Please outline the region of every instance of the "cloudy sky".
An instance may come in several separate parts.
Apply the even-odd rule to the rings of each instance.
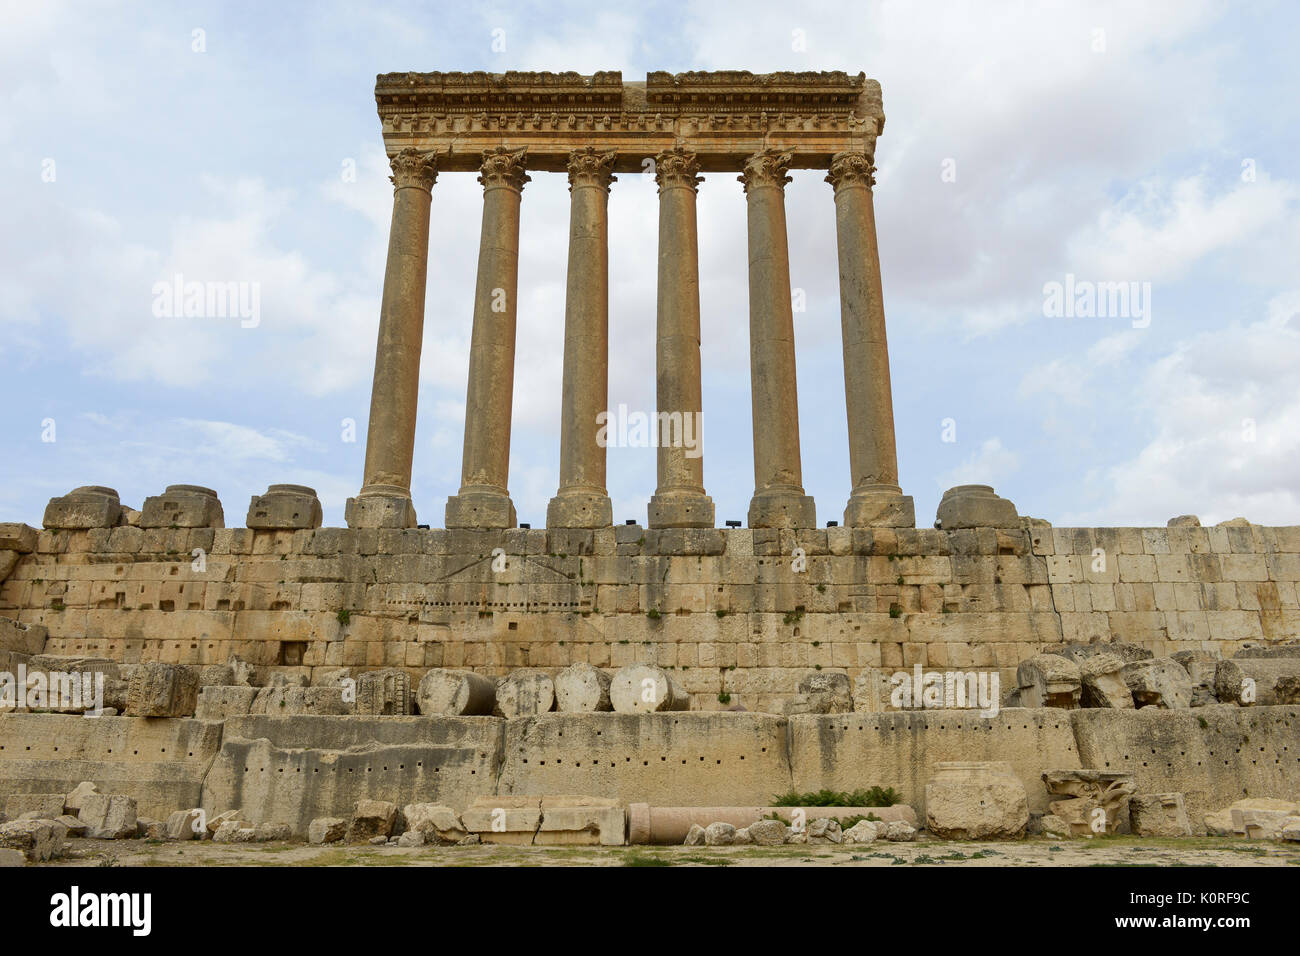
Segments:
[[[111,485],[134,507],[172,482],[217,488],[230,525],[242,524],[249,497],[280,481],[316,486],[332,526],[360,483],[391,197],[372,89],[376,73],[409,70],[619,70],[631,81],[651,70],[844,70],[880,80],[888,121],[878,145],[876,195],[902,484],[926,527],[945,487],[980,481],[1054,525],[1162,525],[1174,514],[1300,524],[1300,106],[1294,50],[1300,19],[1293,3],[723,3],[63,3],[21,1],[0,12],[0,295],[0,519],[39,523],[47,499],[83,484]],[[421,520],[439,527],[459,474],[481,190],[471,174],[443,174],[435,187],[413,497]],[[557,484],[568,191],[562,175],[536,173],[524,192],[511,490],[521,519],[540,527]],[[706,485],[723,519],[744,518],[752,488],[744,197],[734,175],[709,175],[699,191]],[[808,303],[795,317],[804,478],[822,521],[841,518],[849,489],[832,193],[819,172],[797,170],[787,192],[792,282]],[[611,406],[653,409],[656,198],[653,181],[625,175],[611,193]],[[191,280],[257,283],[261,321],[156,316],[154,284],[180,274]],[[1045,315],[1045,286],[1077,281],[1138,283],[1145,311],[1089,317]],[[643,518],[655,484],[654,449],[609,449],[614,519]]]

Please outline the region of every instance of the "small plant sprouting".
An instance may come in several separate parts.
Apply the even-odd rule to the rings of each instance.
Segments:
[[[659,610],[656,608],[651,608],[647,610],[646,615],[649,619],[654,620],[659,619],[661,615]]]
[[[897,618],[901,617],[902,611],[901,605],[897,603],[891,603],[889,610],[889,616],[892,618]]]
[[[720,704],[726,705],[731,702],[731,695],[726,692],[718,693],[717,699]]]
[[[346,627],[350,622],[351,612],[347,609],[340,609],[336,616],[339,623]]]

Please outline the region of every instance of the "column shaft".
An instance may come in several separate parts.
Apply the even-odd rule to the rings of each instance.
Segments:
[[[872,189],[874,166],[866,152],[836,154],[826,179],[834,186],[841,299],[843,349],[852,489],[845,513],[846,526],[915,526],[913,499],[902,494],[898,482],[897,459],[885,321]]]
[[[366,449],[363,486],[358,496],[347,501],[346,513],[349,527],[414,527],[417,518],[410,495],[424,311],[431,198],[431,188],[437,177],[434,155],[407,148],[391,159],[394,200],[388,255],[384,281]]]
[[[784,187],[790,154],[768,149],[747,159],[740,181],[745,184],[748,210],[750,337],[755,490],[747,522],[754,528],[812,528],[816,523],[814,499],[804,494],[801,473],[793,321],[784,199]]]
[[[702,401],[700,346],[700,315],[696,202],[698,163],[695,156],[679,147],[656,156],[656,176],[659,186],[658,288],[657,293],[657,490],[649,505],[648,527],[714,527],[714,505],[704,491],[701,437]]]
[[[484,200],[467,389],[461,487],[458,494],[448,499],[445,526],[449,528],[511,528],[517,524],[516,512],[508,491],[508,480],[517,317],[519,222],[522,186],[530,179],[525,172],[525,151],[500,147],[485,153],[479,182],[484,185]]]
[[[557,493],[548,506],[547,527],[589,528],[606,527],[612,523],[612,507],[606,488],[606,450],[600,437],[602,417],[608,406],[608,244],[607,202],[615,154],[588,147],[570,153],[571,222],[567,274],[561,434],[560,480]]]

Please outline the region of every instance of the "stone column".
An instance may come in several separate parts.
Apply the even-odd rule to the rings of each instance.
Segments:
[[[648,508],[648,527],[714,527],[714,506],[703,485],[701,433],[702,388],[701,383],[699,286],[696,199],[699,166],[695,154],[678,147],[656,155],[656,180],[659,186],[658,286],[657,298],[657,488]]]
[[[748,224],[751,375],[755,489],[747,517],[750,528],[812,528],[817,524],[813,498],[804,494],[801,473],[793,324],[784,197],[790,153],[768,148],[746,159],[741,177],[747,198]]]
[[[416,525],[416,515],[410,494],[423,325],[432,185],[436,180],[436,156],[407,147],[391,158],[394,202],[383,291],[367,439],[363,486],[357,497],[348,499],[345,510],[349,527],[367,527],[407,528]]]
[[[902,494],[899,484],[886,333],[872,188],[874,184],[872,156],[864,152],[845,152],[834,155],[826,180],[833,185],[836,213],[846,397],[852,488],[844,518],[845,526],[915,527],[913,499]]]
[[[568,168],[571,196],[571,224],[568,256],[563,373],[560,482],[557,494],[548,504],[547,527],[580,528],[606,527],[612,523],[612,505],[606,489],[606,451],[601,435],[608,402],[608,274],[607,203],[616,153],[587,148],[571,151]]]
[[[468,377],[461,487],[458,494],[448,499],[445,516],[446,528],[513,528],[517,523],[516,511],[508,494],[508,480],[517,314],[519,219],[522,189],[530,178],[525,171],[525,151],[500,147],[485,151],[479,179],[485,190]]]

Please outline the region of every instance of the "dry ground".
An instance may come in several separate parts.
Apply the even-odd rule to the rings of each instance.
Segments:
[[[1173,839],[1105,837],[1067,841],[1033,838],[1018,842],[971,843],[926,841],[911,843],[878,842],[870,846],[688,847],[514,847],[497,845],[407,848],[361,845],[310,846],[296,843],[230,844],[79,840],[69,841],[67,855],[49,866],[663,866],[957,866],[1300,866],[1300,844],[1205,838]]]

